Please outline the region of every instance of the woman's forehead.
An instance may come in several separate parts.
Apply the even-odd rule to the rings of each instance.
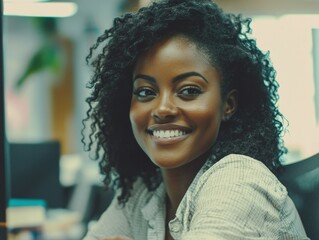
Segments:
[[[196,56],[200,59],[208,64],[211,64],[210,58],[207,53],[207,51],[203,51],[203,48],[199,47],[199,44],[191,39],[191,38],[184,35],[178,34],[180,35],[176,35],[164,38],[159,41],[154,43],[148,50],[140,54],[140,55],[137,59],[136,65],[142,62],[149,61],[150,58],[154,58],[154,56],[169,60],[169,59],[180,56],[180,55],[186,57],[189,55]]]

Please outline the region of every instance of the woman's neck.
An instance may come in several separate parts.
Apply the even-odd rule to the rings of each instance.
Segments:
[[[205,162],[208,156],[209,155],[205,155],[183,166],[177,168],[171,169],[161,169],[163,181],[165,186],[167,196],[166,203],[165,237],[166,240],[170,240],[174,238],[170,235],[168,223],[174,218],[178,207],[181,201],[192,182],[199,171]]]
[[[206,156],[191,162],[183,166],[177,168],[171,169],[161,169],[164,184],[165,186],[167,197],[167,208],[169,215],[175,215],[177,209],[181,201],[196,175],[199,171],[208,157]]]

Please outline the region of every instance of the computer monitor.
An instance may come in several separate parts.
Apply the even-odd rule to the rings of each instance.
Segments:
[[[56,140],[51,140],[49,141],[45,141],[29,143],[18,143],[9,142],[10,167],[11,179],[11,197],[14,198],[42,199],[46,201],[48,208],[60,208],[64,207],[63,202],[63,188],[60,182],[60,143]]]

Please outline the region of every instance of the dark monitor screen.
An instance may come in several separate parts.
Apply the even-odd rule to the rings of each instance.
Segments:
[[[61,185],[59,176],[60,170],[59,160],[60,158],[60,145],[58,141],[44,141],[46,142],[32,143],[9,143],[11,178],[11,197],[16,198],[41,199],[45,200],[49,208],[59,208],[63,207],[63,190]]]

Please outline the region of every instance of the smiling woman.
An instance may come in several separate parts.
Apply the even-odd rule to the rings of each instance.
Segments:
[[[129,13],[114,20],[113,27],[105,31],[92,48],[87,60],[93,59],[94,74],[89,86],[93,91],[87,101],[90,107],[84,122],[91,131],[87,141],[88,150],[94,150],[105,178],[106,187],[114,187],[117,191],[116,197],[97,223],[88,233],[85,239],[119,239],[123,236],[134,239],[307,239],[297,211],[286,190],[275,175],[280,172],[281,157],[285,151],[280,137],[283,129],[282,116],[276,106],[278,85],[275,78],[275,72],[267,55],[257,48],[255,40],[249,38],[250,20],[224,13],[217,5],[207,0],[159,0],[133,14]],[[92,54],[104,43],[102,51],[95,59]]]

